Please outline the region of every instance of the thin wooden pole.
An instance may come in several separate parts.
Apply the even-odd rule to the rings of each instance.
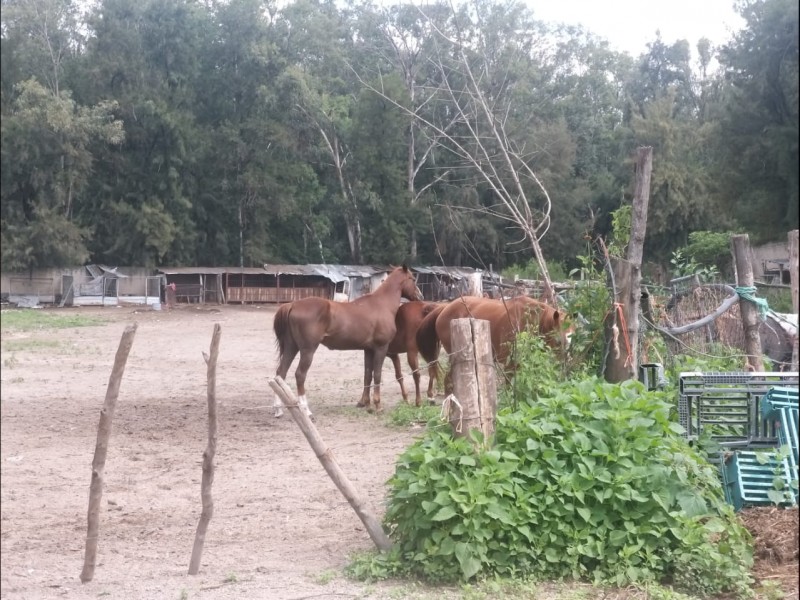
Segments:
[[[471,430],[476,429],[482,433],[484,448],[489,442],[494,432],[497,402],[496,392],[497,388],[491,342],[490,325],[488,321],[469,318],[453,319],[450,324],[453,352],[450,357],[452,364],[453,393],[455,401],[451,398],[445,401],[449,404],[449,420],[455,436],[468,436]]]
[[[217,408],[215,391],[216,381],[216,370],[221,332],[221,325],[215,323],[210,348],[210,355],[203,354],[207,367],[208,435],[208,443],[203,455],[201,493],[202,509],[197,528],[191,556],[188,574],[193,575],[198,574],[207,530],[214,511],[214,505],[211,490],[214,478],[214,459],[217,442]]]
[[[798,280],[800,277],[800,260],[798,256],[798,229],[788,232],[789,265],[792,302],[792,309],[796,316],[800,311],[799,287],[800,283]],[[800,337],[796,330],[793,342],[792,366],[791,371],[798,371],[798,340]]]
[[[758,310],[752,302],[740,298],[739,305],[743,326],[748,367],[752,371],[760,372],[764,370],[762,355],[762,349],[759,331],[759,319]],[[749,236],[745,233],[731,236],[732,251],[735,263],[737,278],[737,287],[742,288],[754,288],[754,278],[751,259]]]
[[[328,474],[354,510],[365,526],[370,537],[380,551],[388,551],[392,545],[390,540],[383,530],[380,522],[368,508],[336,461],[332,451],[325,443],[315,426],[306,413],[300,409],[295,395],[282,378],[276,377],[268,382],[274,392],[278,395],[303,433]]]
[[[93,578],[96,562],[99,531],[99,515],[104,483],[104,471],[116,402],[119,394],[120,383],[133,342],[137,327],[136,323],[126,326],[121,338],[108,384],[104,403],[101,410],[95,451],[92,463],[92,471],[89,498],[87,535],[83,569],[80,575],[80,579],[82,583],[90,582]]]

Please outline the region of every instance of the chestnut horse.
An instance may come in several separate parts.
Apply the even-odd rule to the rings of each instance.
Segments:
[[[557,349],[564,350],[568,347],[573,327],[567,325],[563,321],[563,313],[544,303],[529,297],[521,296],[506,300],[464,296],[434,310],[424,318],[417,331],[417,344],[420,352],[425,360],[434,365],[438,372],[437,362],[440,343],[449,355],[452,351],[450,332],[450,322],[454,319],[470,317],[489,321],[492,347],[495,360],[512,373],[517,365],[509,361],[513,347],[513,342],[517,334],[522,331],[529,331],[543,337],[548,345]]]
[[[395,317],[403,297],[412,300],[422,299],[422,294],[416,285],[414,276],[406,265],[394,269],[375,291],[349,302],[341,303],[317,297],[310,297],[281,305],[276,313],[273,325],[279,357],[279,363],[276,375],[284,379],[296,355],[300,353],[300,360],[295,372],[299,405],[311,417],[305,391],[305,380],[315,352],[320,344],[334,350],[364,350],[364,388],[358,407],[370,407],[370,389],[374,378],[374,389],[373,400],[376,409],[380,410],[380,387],[382,366],[389,346],[396,333]],[[276,395],[274,403],[275,417],[283,415],[281,399]]]
[[[399,354],[407,353],[407,361],[412,370],[412,374],[415,386],[415,406],[421,406],[419,355],[416,339],[416,332],[424,317],[441,304],[430,302],[413,301],[401,304],[395,318],[396,330],[395,337],[389,345],[387,355],[392,361],[395,371],[395,375],[400,385],[403,400],[408,403],[408,396],[404,384],[400,363]],[[434,391],[437,373],[435,365],[428,365],[429,381],[427,391],[428,402],[433,403],[435,395]]]

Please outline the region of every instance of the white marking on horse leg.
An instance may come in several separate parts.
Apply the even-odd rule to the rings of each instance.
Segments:
[[[279,418],[279,417],[283,416],[283,404],[280,398],[276,392],[274,397],[273,408],[275,418]]]
[[[309,418],[313,418],[313,414],[310,410],[307,399],[306,395],[302,395],[298,397],[298,403],[300,407],[305,413]]]

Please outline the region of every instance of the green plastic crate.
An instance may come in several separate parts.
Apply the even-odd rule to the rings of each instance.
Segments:
[[[743,450],[738,450],[726,455],[723,459],[721,467],[722,478],[726,499],[737,511],[747,506],[766,505],[774,504],[767,493],[774,488],[774,480],[777,475],[784,480],[784,489],[790,489],[790,483],[793,478],[789,461],[785,458],[780,460],[772,454],[767,454],[767,461],[760,461],[756,452]],[[791,501],[784,501],[782,505],[796,505],[796,497]]]

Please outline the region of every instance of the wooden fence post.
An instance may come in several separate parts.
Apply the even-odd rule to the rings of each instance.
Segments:
[[[354,510],[365,526],[369,535],[380,551],[388,551],[392,545],[388,537],[383,530],[380,522],[368,508],[336,461],[332,451],[325,443],[309,416],[299,407],[297,399],[292,391],[282,378],[276,377],[268,382],[274,392],[278,395],[303,433],[328,474]]]
[[[798,229],[788,232],[789,265],[792,301],[792,309],[796,316],[800,312],[799,301],[799,287],[800,283],[798,279],[800,275],[798,271],[800,268],[800,261],[798,257]],[[796,332],[793,345],[792,364],[791,371],[798,371],[798,339],[800,339],[800,335]]]
[[[469,318],[451,320],[451,337],[454,350],[451,355],[453,388],[455,400],[449,399],[449,420],[456,436],[466,436],[473,429],[477,429],[481,432],[485,445],[489,443],[493,434],[497,407],[497,390],[495,370],[491,344],[490,326],[488,321]]]
[[[188,575],[196,575],[199,570],[207,529],[214,512],[214,506],[211,488],[214,478],[214,460],[217,442],[217,407],[215,391],[216,381],[216,370],[221,332],[221,326],[217,322],[214,326],[210,348],[210,355],[202,354],[207,366],[208,437],[207,446],[203,454],[201,493],[202,508],[191,555]]]
[[[653,155],[652,147],[637,147],[634,198],[633,196],[631,219],[631,233],[626,255],[627,259],[617,258],[610,259],[613,282],[612,314],[607,318],[605,325],[605,334],[607,353],[604,368],[604,376],[607,381],[614,383],[636,378],[639,360],[638,343],[639,321],[639,309],[642,295],[641,288],[641,270],[648,212]]]
[[[748,369],[757,372],[762,372],[764,369],[762,357],[762,349],[759,331],[760,320],[757,307],[750,301],[739,298],[739,304],[744,332],[745,350],[747,357]],[[754,278],[751,259],[749,236],[745,234],[732,235],[731,242],[736,271],[737,285],[740,288],[754,288]]]
[[[614,291],[612,312],[605,320],[605,336],[607,352],[604,370],[604,378],[611,383],[616,383],[635,378],[638,365],[638,312],[641,298],[639,267],[626,260],[612,257],[610,260]]]
[[[118,397],[121,380],[137,327],[135,323],[126,327],[121,338],[110,377],[103,406],[101,410],[95,451],[92,463],[92,472],[89,497],[87,537],[83,568],[79,578],[83,584],[92,581],[96,563],[99,531],[99,514],[104,482],[104,471],[116,402]]]

